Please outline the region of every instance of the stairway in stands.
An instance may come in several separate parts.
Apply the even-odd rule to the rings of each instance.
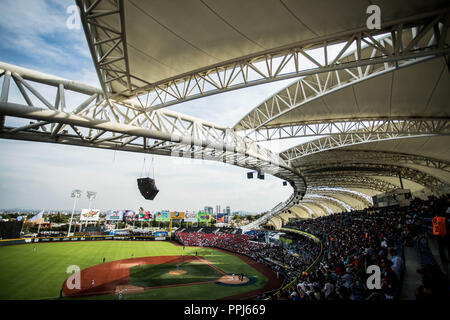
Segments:
[[[400,296],[400,300],[415,300],[415,290],[421,285],[422,281],[422,276],[415,271],[421,268],[421,266],[419,259],[418,254],[415,248],[413,247],[404,246],[404,250],[405,268],[403,276],[402,286]]]
[[[440,258],[437,240],[429,236],[428,237],[428,241],[430,249],[435,260],[443,273],[447,275],[447,277],[449,277],[450,265],[449,263],[443,263]]]
[[[439,267],[441,271],[449,277],[449,263],[442,263],[440,259],[438,248],[438,244],[436,240],[427,233],[421,240],[421,244],[416,241],[413,247],[404,246],[404,256],[406,269],[405,269],[402,283],[402,287],[400,296],[400,300],[415,300],[415,291],[422,283],[422,275],[417,272],[417,270],[422,269],[426,263]]]

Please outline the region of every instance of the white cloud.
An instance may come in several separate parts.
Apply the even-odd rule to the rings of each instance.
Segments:
[[[68,17],[66,10],[68,6],[73,5],[73,1],[68,0],[62,1],[3,0],[2,7],[0,11],[0,27],[3,31],[0,35],[1,48],[5,51],[9,51],[27,57],[22,66],[31,68],[39,66],[39,71],[56,74],[63,77],[76,76],[73,80],[81,81],[86,79],[84,75],[89,67],[93,67],[83,30],[71,30],[67,28],[66,21]]]

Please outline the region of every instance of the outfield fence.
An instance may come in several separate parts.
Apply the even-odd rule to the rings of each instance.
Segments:
[[[96,236],[74,236],[66,237],[62,236],[54,237],[38,237],[30,238],[10,239],[6,239],[0,240],[0,246],[21,244],[34,243],[62,242],[83,241],[91,241],[114,240],[141,241],[156,241],[160,240],[162,241],[167,240],[167,237],[144,236],[128,235],[98,235]]]

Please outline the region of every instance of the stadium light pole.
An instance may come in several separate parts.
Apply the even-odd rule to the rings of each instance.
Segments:
[[[89,200],[89,212],[91,209],[91,204],[93,200],[94,200],[96,196],[96,192],[91,191],[87,191],[87,197]],[[85,226],[87,227],[88,219],[88,217],[86,217],[86,222]]]
[[[74,198],[74,204],[71,216],[68,232],[67,236],[71,235],[70,234],[73,217],[77,199],[81,197],[82,191],[77,189],[71,192],[71,197]]]

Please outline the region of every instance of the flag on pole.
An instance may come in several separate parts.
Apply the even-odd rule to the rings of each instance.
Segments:
[[[32,218],[33,220],[35,217],[40,215],[41,216],[37,219],[32,221],[35,221],[37,223],[38,220],[39,222],[37,234],[39,237],[39,235],[41,224],[43,220],[42,216],[43,218],[44,208],[42,211]]]
[[[38,221],[43,218],[44,208],[43,210],[31,218],[29,221],[34,222],[34,221]]]

